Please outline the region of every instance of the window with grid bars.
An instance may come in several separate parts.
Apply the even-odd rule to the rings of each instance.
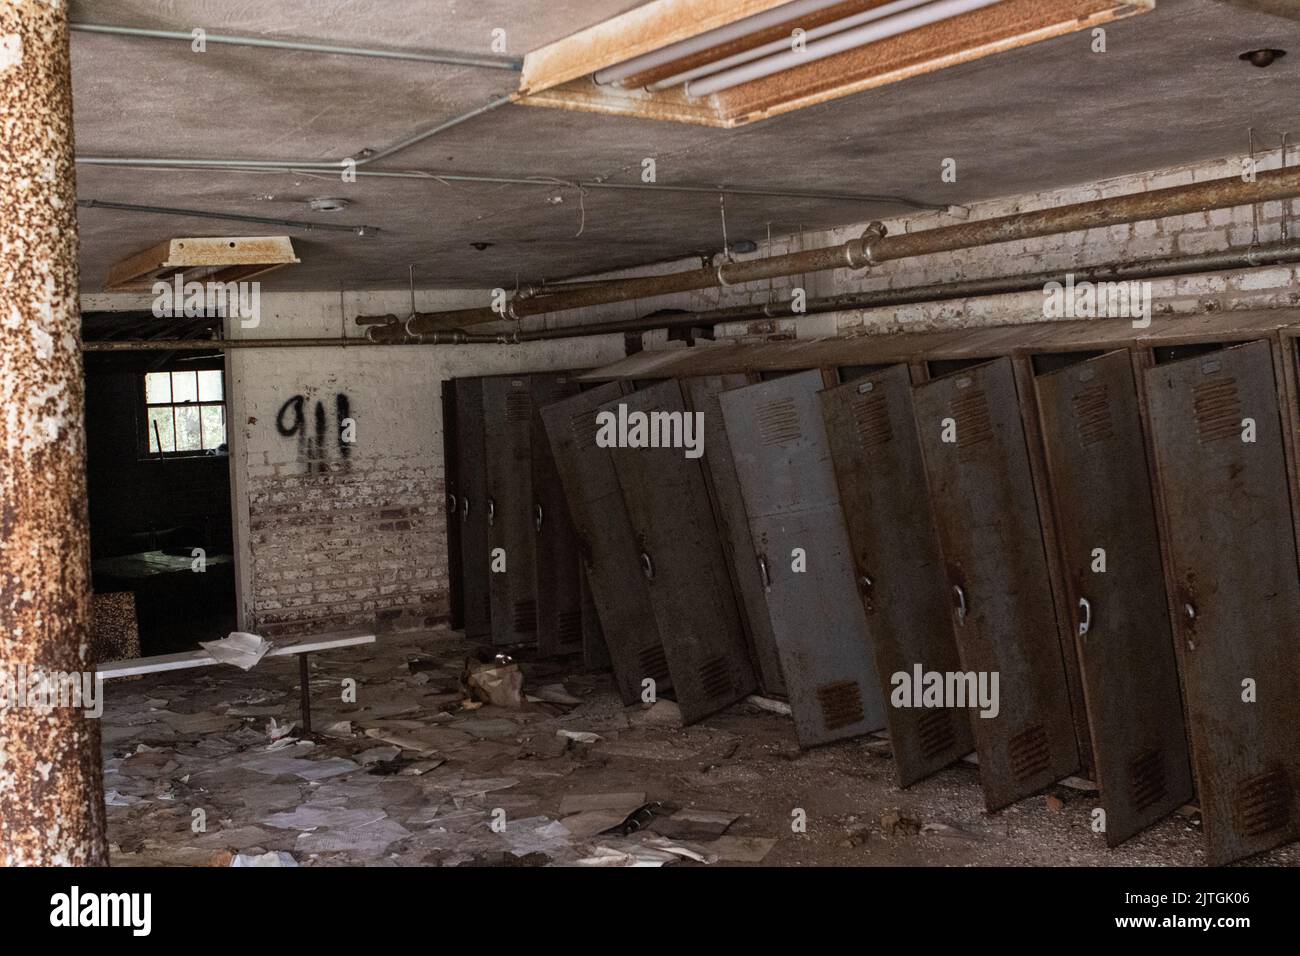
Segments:
[[[223,372],[219,369],[195,370],[148,372],[144,376],[146,446],[150,455],[177,456],[210,454],[226,444]]]

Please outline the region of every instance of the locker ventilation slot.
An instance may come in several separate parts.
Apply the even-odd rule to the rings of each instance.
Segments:
[[[946,709],[925,710],[917,721],[917,732],[922,753],[927,758],[933,758],[949,750],[954,745],[954,732],[950,713]]]
[[[570,420],[570,429],[576,448],[592,448],[597,447],[595,441],[597,426],[594,412],[588,411],[573,416]]]
[[[952,402],[951,411],[956,422],[958,453],[959,460],[966,460],[973,453],[969,450],[992,440],[993,436],[992,424],[986,396],[983,390],[975,390],[957,398]]]
[[[531,420],[532,404],[530,395],[526,392],[510,392],[506,398],[506,422],[527,422]]]
[[[821,709],[826,730],[833,731],[862,721],[865,717],[862,704],[859,686],[854,680],[820,686],[816,692]]]
[[[705,663],[701,669],[699,675],[703,689],[708,698],[713,699],[728,697],[732,694],[734,685],[728,659],[724,657],[716,657]]]
[[[1237,827],[1244,836],[1253,837],[1286,827],[1290,821],[1291,788],[1284,771],[1277,769],[1244,781],[1237,786],[1233,801]]]
[[[581,635],[582,611],[566,611],[557,613],[557,636],[562,642],[578,640]]]
[[[1042,773],[1049,769],[1049,750],[1046,732],[1041,724],[1036,724],[1009,739],[1008,754],[1012,772],[1016,781],[1023,781]]]
[[[1159,750],[1151,750],[1132,760],[1129,766],[1129,780],[1133,804],[1136,810],[1142,811],[1162,800],[1166,794],[1165,764],[1163,752]]]
[[[642,678],[650,677],[658,682],[668,678],[668,666],[662,644],[645,648],[640,652],[638,660],[640,667]]]
[[[782,445],[798,439],[801,433],[799,428],[798,413],[793,401],[789,399],[780,399],[766,404],[759,408],[757,418],[761,443],[765,446]]]
[[[1242,407],[1235,379],[1227,378],[1210,381],[1193,387],[1193,409],[1196,423],[1198,440],[1201,444],[1241,435]]]
[[[865,450],[890,442],[893,436],[886,397],[883,393],[876,392],[861,396],[853,404],[853,415],[860,443]]]
[[[536,631],[537,614],[536,602],[532,600],[514,602],[512,609],[513,628],[516,633],[531,633]]]
[[[1102,442],[1113,437],[1113,424],[1107,384],[1097,384],[1085,388],[1072,397],[1076,431],[1084,447]]]

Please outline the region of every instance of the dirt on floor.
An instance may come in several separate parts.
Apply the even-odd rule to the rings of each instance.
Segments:
[[[482,703],[465,687],[466,665],[482,649],[447,629],[382,636],[376,644],[310,656],[314,734],[300,728],[297,663],[291,658],[269,658],[245,673],[230,665],[108,682],[102,728],[112,863],[119,865],[882,865],[1196,865],[1204,862],[1199,815],[1189,806],[1111,851],[1089,825],[1098,796],[1086,781],[1073,780],[993,814],[985,813],[976,766],[962,762],[904,791],[897,788],[887,739],[877,736],[800,751],[789,717],[744,702],[690,727],[681,728],[672,702],[624,708],[608,675],[583,673],[578,665],[515,657],[524,679],[521,707]],[[1300,844],[1248,860],[1248,865],[1300,865]],[[499,679],[495,693],[508,697],[513,668],[493,666],[484,677]]]

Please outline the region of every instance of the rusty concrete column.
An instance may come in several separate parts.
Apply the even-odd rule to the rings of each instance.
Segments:
[[[11,865],[94,865],[107,863],[98,722],[76,706],[47,706],[21,696],[32,677],[84,673],[88,670],[89,551],[85,480],[84,386],[79,330],[77,236],[67,0],[3,0],[0,4],[0,667],[7,676],[7,698],[0,705],[0,863]]]

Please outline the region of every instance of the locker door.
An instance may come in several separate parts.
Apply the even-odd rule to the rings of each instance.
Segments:
[[[610,383],[550,405],[541,412],[586,567],[587,577],[624,704],[633,704],[640,699],[643,678],[653,678],[660,689],[671,686],[665,654],[648,593],[648,582],[641,571],[635,540],[609,451],[595,446],[597,407],[624,392],[621,383]]]
[[[1209,863],[1226,863],[1300,837],[1300,748],[1296,743],[1300,709],[1300,593],[1277,393],[1269,343],[1255,342],[1152,368],[1145,373],[1153,442],[1164,505],[1172,578],[1176,583],[1176,631]],[[1243,441],[1245,418],[1254,420],[1255,442]],[[1244,701],[1246,680],[1254,681],[1255,703]]]
[[[995,718],[971,713],[987,809],[997,810],[1078,770],[1079,764],[1070,698],[1058,636],[1054,603],[1011,362],[1006,358],[960,371],[915,388],[914,405],[935,519],[948,575],[957,642],[965,671],[999,675],[999,712]]]
[[[627,510],[677,700],[687,724],[729,705],[755,691],[756,683],[738,607],[735,602],[700,460],[687,458],[683,447],[618,447],[610,451]],[[612,400],[600,408],[619,417],[624,406],[628,414],[669,415],[683,421],[688,413],[679,383],[671,379]]]
[[[535,588],[537,604],[537,636],[539,653],[544,656],[579,653],[583,645],[582,626],[581,565],[576,536],[540,414],[540,408],[577,393],[577,386],[567,373],[535,374],[530,376],[534,417],[530,429],[534,507],[532,516],[536,540]]]
[[[882,677],[882,694],[891,694],[890,676],[901,672],[912,676],[917,665],[924,671],[947,673],[961,670],[948,609],[947,586],[934,521],[925,487],[921,450],[912,409],[911,379],[907,366],[897,365],[819,394],[863,605],[875,649],[877,673]],[[885,711],[900,785],[905,787],[943,768],[974,749],[967,709],[890,707]]]
[[[750,526],[755,559],[764,583],[765,604],[775,639],[800,745],[807,746],[859,735],[885,726],[885,703],[874,665],[873,650],[859,596],[816,393],[824,384],[819,370],[798,373],[722,393],[720,399]],[[804,561],[807,570],[794,570]]]
[[[1115,846],[1190,800],[1193,792],[1177,670],[1166,601],[1157,525],[1131,357],[1127,351],[1116,351],[1037,377],[1035,383],[1069,606],[1076,614],[1077,648],[1109,846]]]
[[[446,535],[448,568],[449,628],[456,630],[464,628],[464,578],[462,564],[461,524],[459,514],[457,433],[458,429],[455,399],[456,395],[455,381],[445,379],[441,382],[444,495],[446,505]]]
[[[535,532],[533,526],[533,507],[530,427],[533,413],[529,378],[525,376],[496,376],[483,379],[483,390],[486,455],[488,541],[490,566],[504,554],[505,570],[490,570],[488,581],[491,600],[492,638],[495,645],[511,645],[536,641],[537,605],[535,586]]]
[[[491,632],[491,614],[488,582],[489,556],[487,530],[486,451],[483,415],[483,380],[479,378],[461,378],[454,381],[456,397],[457,477],[464,599],[464,629],[466,637],[473,639],[487,637]]]
[[[681,381],[689,407],[704,414],[704,471],[731,578],[764,692],[784,696],[786,692],[781,673],[775,638],[765,607],[762,580],[753,557],[755,553],[735,465],[718,398],[721,392],[750,384],[750,378],[740,374],[688,378]]]

